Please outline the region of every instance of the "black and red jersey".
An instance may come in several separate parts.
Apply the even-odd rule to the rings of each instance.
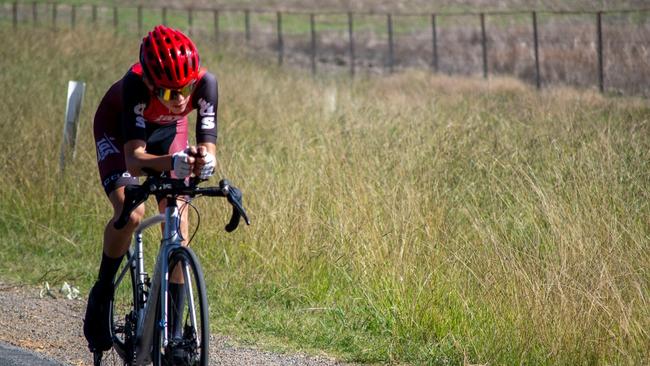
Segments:
[[[153,93],[145,84],[143,80],[143,70],[140,64],[136,62],[122,79],[122,111],[121,120],[124,142],[136,139],[147,141],[147,124],[167,125],[181,120],[193,110],[197,109],[196,137],[197,143],[206,142],[215,143],[217,138],[217,121],[216,114],[218,102],[217,81],[215,77],[204,69],[199,72],[199,79],[185,110],[177,114],[172,113]]]
[[[143,71],[140,64],[134,64],[123,77],[112,85],[104,96],[95,114],[93,131],[95,139],[98,166],[102,183],[107,194],[117,187],[126,184],[137,184],[137,180],[129,175],[126,168],[123,145],[127,142],[135,139],[145,141],[147,153],[155,155],[173,154],[188,147],[188,128],[187,115],[193,110],[197,109],[196,134],[197,143],[208,142],[216,143],[217,137],[217,123],[218,89],[216,77],[205,70],[200,71],[198,80],[185,110],[180,113],[172,113],[145,84],[143,80]]]

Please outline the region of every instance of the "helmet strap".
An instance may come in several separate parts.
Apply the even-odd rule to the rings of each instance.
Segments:
[[[146,72],[142,74],[142,79],[144,83],[150,91],[153,91],[155,87],[151,81],[150,82],[150,78],[146,75]]]

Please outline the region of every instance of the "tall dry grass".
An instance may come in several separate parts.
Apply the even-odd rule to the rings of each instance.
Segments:
[[[228,236],[221,229],[229,213],[224,202],[197,201],[203,223],[193,247],[200,256],[208,281],[213,329],[264,346],[327,352],[349,360],[427,364],[641,364],[647,361],[650,338],[648,223],[649,112],[645,102],[631,99],[607,99],[595,94],[556,89],[538,93],[512,79],[481,81],[411,72],[376,79],[317,79],[248,60],[231,51],[215,52],[212,43],[198,41],[205,65],[216,73],[220,82],[219,175],[231,178],[243,191],[254,224]],[[135,60],[139,40],[95,32],[95,37],[40,29],[14,34],[2,28],[7,44],[0,55],[1,83],[13,87],[0,101],[5,117],[2,123],[0,193],[0,277],[24,282],[69,280],[87,289],[96,273],[102,231],[110,207],[103,195],[96,172],[90,120],[104,90]],[[75,169],[59,175],[56,167],[67,79],[81,79],[88,82]]]

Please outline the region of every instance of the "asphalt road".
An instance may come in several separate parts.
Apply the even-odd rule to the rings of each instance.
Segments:
[[[0,366],[27,366],[25,365],[34,366],[62,366],[62,364],[51,360],[30,351],[28,351],[0,342]]]

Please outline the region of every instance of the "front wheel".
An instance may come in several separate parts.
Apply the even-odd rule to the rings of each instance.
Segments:
[[[155,322],[156,328],[154,333],[153,362],[155,366],[181,365],[186,366],[208,366],[208,348],[209,338],[208,305],[204,278],[199,262],[191,249],[184,247],[179,247],[171,253],[169,261],[169,283],[167,296],[168,310],[168,318],[166,319],[169,344],[164,347],[160,318]]]

